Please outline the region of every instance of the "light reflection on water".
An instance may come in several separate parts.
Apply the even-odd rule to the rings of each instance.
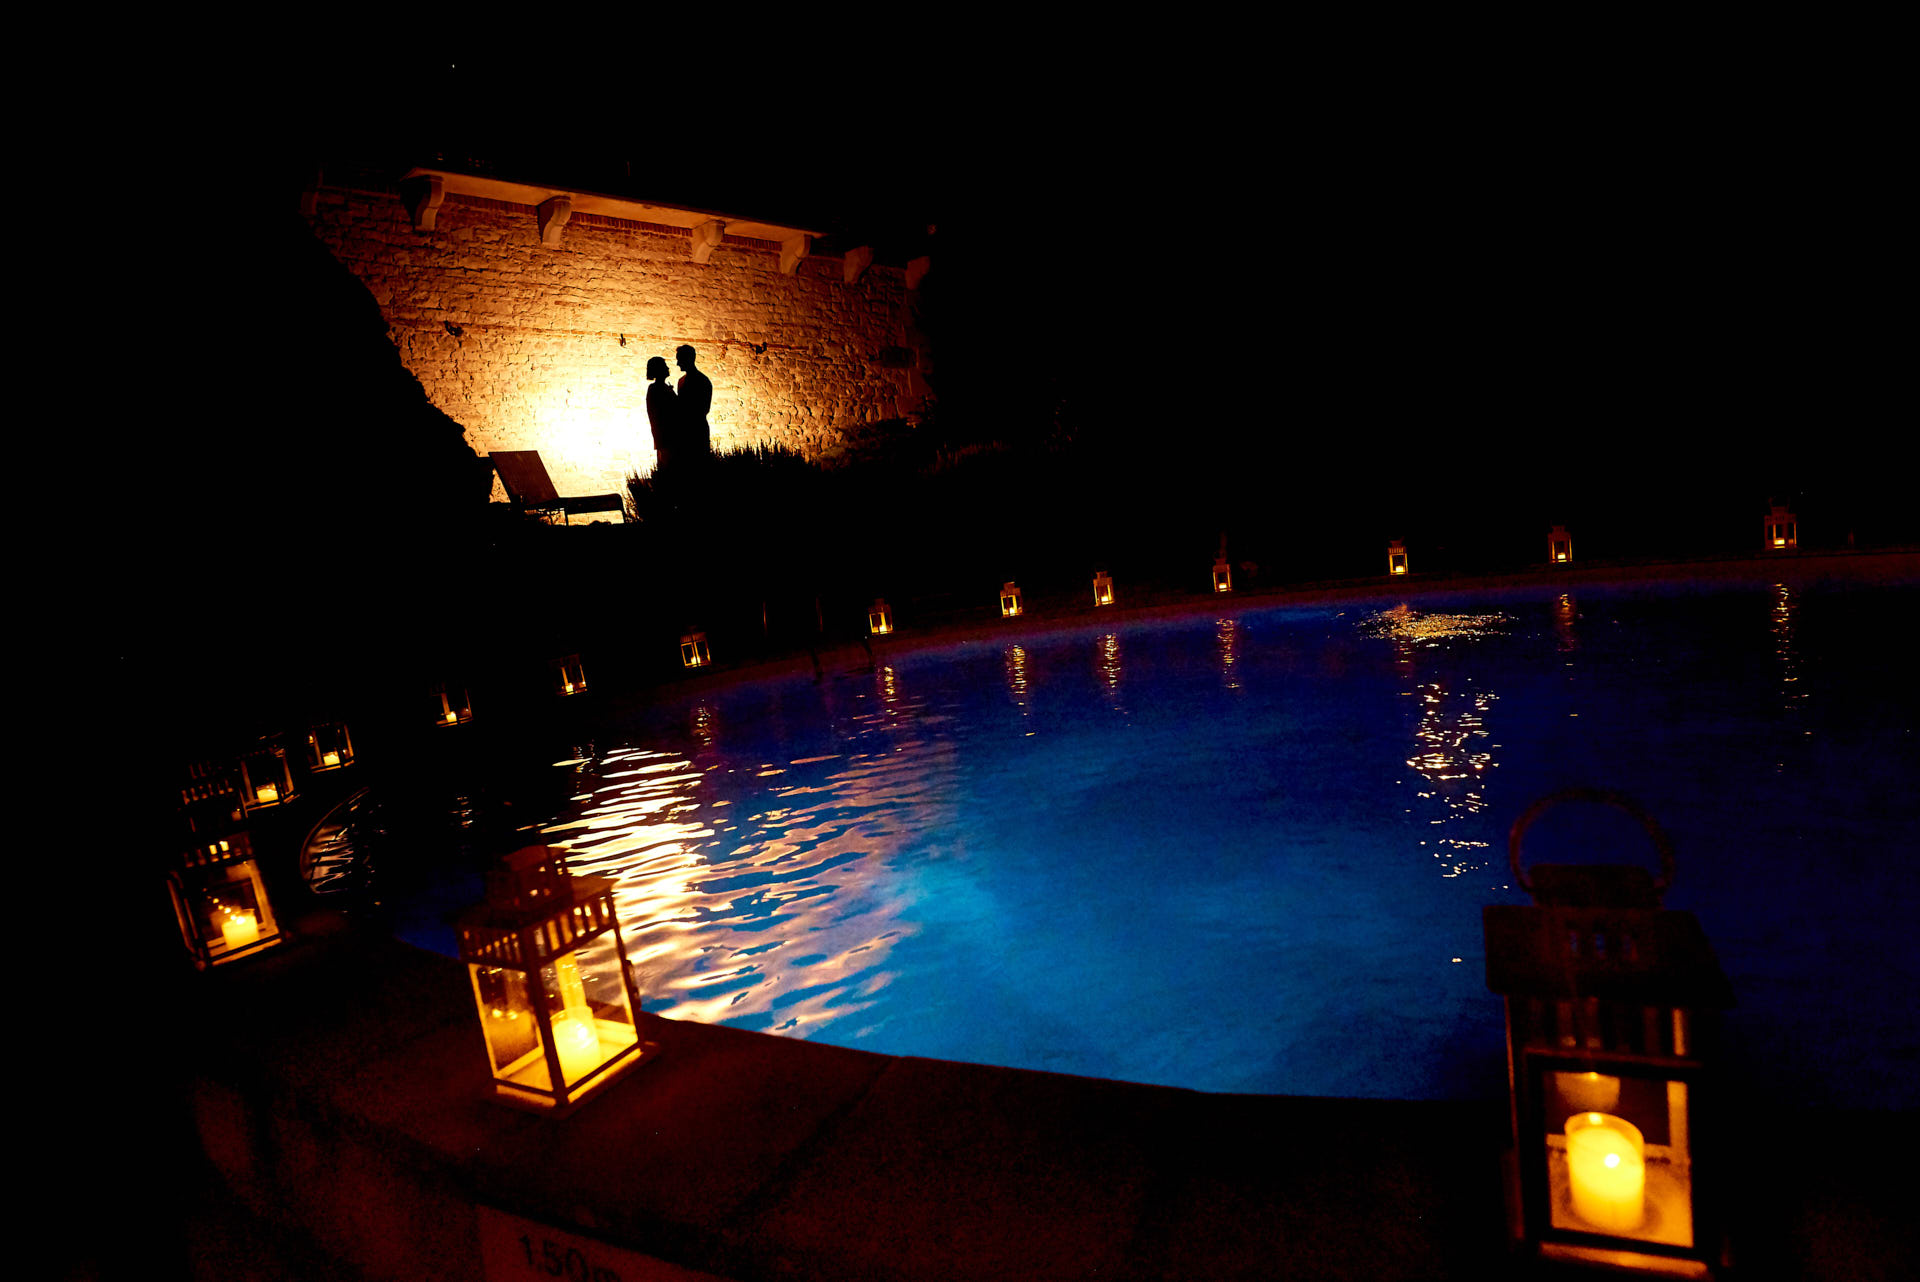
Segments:
[[[1780,933],[1810,930],[1882,956],[1890,947],[1848,915],[1860,903],[1910,903],[1911,887],[1839,893],[1785,836],[1809,829],[1796,806],[1847,814],[1853,845],[1888,845],[1914,807],[1890,782],[1913,745],[1881,727],[1867,769],[1799,747],[1833,699],[1808,700],[1808,684],[1839,679],[1797,626],[1809,599],[1798,589],[1768,589],[1769,624],[1758,628],[1752,591],[1694,620],[1681,602],[1554,594],[1477,609],[1359,608],[1254,612],[881,657],[872,674],[710,692],[559,762],[576,798],[540,828],[579,872],[608,876],[648,1010],[882,1050],[1226,1090],[1422,1098],[1503,1092],[1501,1014],[1481,975],[1480,907],[1524,898],[1505,884],[1504,825],[1542,793],[1573,784],[1620,787],[1638,796],[1673,832],[1683,860],[1677,907],[1701,908],[1750,1016],[1778,1022],[1781,1053],[1836,1036],[1829,987],[1807,988]],[[1777,763],[1802,775],[1801,789],[1751,790]],[[1847,1089],[1867,1101],[1894,1081],[1863,1069]],[[1860,1018],[1843,1035],[1880,1036]],[[1852,805],[1854,786],[1881,800]]]

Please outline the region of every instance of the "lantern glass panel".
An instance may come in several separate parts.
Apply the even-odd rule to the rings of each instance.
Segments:
[[[344,723],[331,723],[312,727],[307,734],[307,769],[315,772],[335,770],[351,764],[354,758],[351,740]]]
[[[869,622],[870,632],[874,634],[889,634],[892,630],[890,613],[884,605],[877,604],[869,613]]]
[[[277,925],[255,861],[248,859],[176,874],[172,888],[176,910],[186,944],[200,966],[217,965],[278,943]]]
[[[242,782],[241,797],[245,810],[251,811],[274,806],[293,798],[294,790],[290,772],[283,752],[277,749],[250,752],[241,759]]]
[[[1689,1082],[1639,1066],[1603,1063],[1596,1069],[1549,1061],[1536,1064],[1533,1086],[1541,1106],[1540,1124],[1546,1177],[1548,1220],[1552,1229],[1686,1249],[1695,1246]]]
[[[556,694],[563,696],[569,696],[587,691],[587,683],[582,662],[577,655],[570,655],[553,662]]]
[[[1214,591],[1219,592],[1227,592],[1231,590],[1231,573],[1230,568],[1223,560],[1213,566],[1213,575]]]
[[[436,724],[447,725],[462,724],[471,720],[473,715],[466,689],[456,686],[440,686],[433,689],[429,701],[433,719]]]

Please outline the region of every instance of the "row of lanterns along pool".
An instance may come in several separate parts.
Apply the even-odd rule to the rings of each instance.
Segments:
[[[1775,504],[1766,522],[1764,547],[1774,551],[1797,550],[1797,522],[1789,510]],[[679,646],[682,666],[690,669],[711,666],[715,661],[706,632],[690,629],[681,636]],[[896,627],[894,611],[884,598],[876,598],[867,610],[867,632],[873,636],[891,635]],[[1548,564],[1569,565],[1573,559],[1573,541],[1565,526],[1554,525],[1548,535]],[[1000,589],[998,601],[1000,617],[1019,617],[1025,613],[1025,599],[1016,581],[1008,580]],[[1114,577],[1103,567],[1093,574],[1092,589],[1093,604],[1097,608],[1116,604]],[[1410,574],[1409,552],[1403,540],[1391,540],[1387,549],[1387,576],[1398,577]],[[1224,553],[1216,557],[1211,570],[1211,588],[1216,594],[1233,592],[1233,567]],[[460,719],[451,708],[443,712],[450,725]]]

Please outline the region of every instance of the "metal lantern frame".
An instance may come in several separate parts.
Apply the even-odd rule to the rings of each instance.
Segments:
[[[1112,605],[1114,601],[1114,595],[1112,578],[1106,570],[1097,570],[1093,577],[1093,591],[1094,603],[1096,607]]]
[[[1409,565],[1407,551],[1403,540],[1391,540],[1388,548],[1389,576],[1403,576],[1409,573]]]
[[[1557,525],[1551,528],[1549,539],[1549,561],[1555,563],[1568,563],[1572,561],[1572,547],[1570,535],[1564,526]]]
[[[344,722],[325,722],[309,726],[306,733],[306,768],[309,773],[319,773],[343,769],[353,764],[355,757],[349,726]]]
[[[197,969],[205,970],[260,953],[284,942],[247,832],[236,830],[217,836],[196,836],[168,873],[169,890],[185,946]]]
[[[1213,590],[1217,593],[1226,593],[1232,591],[1232,576],[1230,563],[1223,555],[1216,559],[1212,568]]]
[[[435,683],[430,687],[429,702],[434,710],[434,724],[442,726],[464,725],[471,722],[474,715],[469,693],[465,685],[455,682],[444,681]]]
[[[569,874],[562,850],[535,845],[509,855],[503,870],[490,876],[487,899],[455,922],[460,959],[468,965],[472,989],[488,1050],[497,1100],[560,1117],[659,1052],[658,1044],[641,1037],[642,1007],[612,897],[613,879]],[[604,1018],[587,1007],[599,1060],[569,1081],[565,1057],[555,1032],[554,1007],[570,1022],[577,1020],[566,990],[573,989],[580,1004],[588,1004],[576,956],[610,934],[619,981],[614,1002],[601,1002],[602,1009],[627,1018]],[[517,976],[526,1009],[516,1014],[533,1021],[533,1046],[502,1064],[494,1034],[485,1022],[500,1015],[487,994],[490,983],[510,992],[513,979]]]
[[[1797,550],[1797,518],[1791,509],[1783,505],[1773,504],[1765,520],[1763,534],[1765,547],[1770,551]]]
[[[294,799],[298,793],[284,747],[275,739],[269,739],[240,754],[237,763],[239,774],[239,796],[244,812],[250,813],[284,804]]]
[[[1655,820],[1627,797],[1601,789],[1568,789],[1535,802],[1512,826],[1508,850],[1516,884],[1534,896],[1531,906],[1500,905],[1483,908],[1489,987],[1505,999],[1513,1151],[1508,1172],[1515,1218],[1509,1229],[1517,1249],[1534,1258],[1667,1276],[1709,1277],[1727,1259],[1722,1211],[1723,1156],[1718,1113],[1717,1012],[1732,1004],[1731,989],[1694,915],[1660,907],[1675,870],[1671,844]],[[1605,804],[1639,821],[1660,853],[1659,877],[1633,866],[1522,865],[1521,843],[1528,826],[1564,801]]]
[[[1002,617],[1013,617],[1021,615],[1024,609],[1021,591],[1013,580],[1004,583],[1000,593],[1000,608]]]
[[[884,598],[876,598],[868,612],[869,633],[873,635],[888,635],[895,629],[891,609]]]
[[[551,660],[550,666],[553,674],[554,692],[558,697],[569,697],[587,692],[588,686],[580,656],[576,654],[568,654]]]
[[[683,666],[690,668],[710,666],[713,662],[706,634],[702,631],[690,631],[680,638],[680,652]]]

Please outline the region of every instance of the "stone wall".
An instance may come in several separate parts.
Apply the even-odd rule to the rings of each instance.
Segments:
[[[398,191],[350,181],[325,183],[313,196],[310,221],[317,236],[367,287],[386,318],[392,340],[433,403],[463,426],[475,451],[538,450],[560,495],[622,492],[628,472],[648,473],[656,462],[645,407],[647,359],[662,355],[675,382],[674,349],[687,342],[715,386],[711,423],[715,448],[778,443],[815,458],[848,451],[876,423],[909,417],[923,407],[928,351],[913,323],[914,294],[901,267],[875,263],[849,284],[840,257],[809,255],[783,274],[779,243],[727,236],[704,263],[695,262],[688,230],[578,212],[566,223],[558,246],[543,245],[534,207],[449,193],[430,231],[416,231]]]

